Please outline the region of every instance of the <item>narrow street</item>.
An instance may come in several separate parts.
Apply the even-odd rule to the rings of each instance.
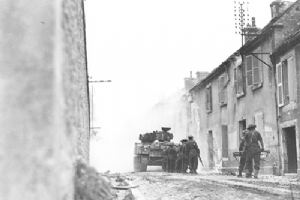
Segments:
[[[295,191],[282,193],[275,193],[265,190],[258,190],[254,188],[244,187],[243,184],[239,184],[239,181],[234,180],[236,185],[224,184],[224,182],[212,181],[213,179],[218,180],[220,176],[226,178],[226,176],[201,174],[196,175],[160,172],[151,172],[123,174],[130,183],[132,185],[138,186],[131,191],[136,200],[142,199],[149,200],[194,200],[218,199],[222,200],[235,199],[247,199],[256,200],[260,199],[269,200],[295,199],[299,199],[299,195],[296,191],[299,191],[299,185],[293,186]],[[262,188],[268,188],[278,190],[284,186],[262,182],[262,180],[258,180],[255,185],[261,185]],[[255,180],[242,178],[240,182],[250,182]],[[229,179],[233,180],[231,177],[236,178],[229,175]],[[287,187],[289,189],[288,184]]]

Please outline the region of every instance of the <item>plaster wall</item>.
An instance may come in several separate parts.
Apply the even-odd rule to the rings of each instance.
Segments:
[[[88,160],[88,134],[89,123],[88,113],[87,76],[83,21],[82,1],[42,0],[5,0],[0,2],[0,108],[1,112],[0,121],[0,171],[2,175],[0,181],[0,199],[11,200],[68,200],[74,198],[73,189],[74,161],[79,156],[86,161]]]

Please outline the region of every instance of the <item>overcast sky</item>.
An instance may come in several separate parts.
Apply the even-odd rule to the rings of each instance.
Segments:
[[[235,34],[234,21],[234,5],[233,0],[205,1],[199,0],[85,0],[87,35],[88,66],[89,74],[95,80],[103,80],[110,79],[113,83],[104,83],[94,84],[94,126],[101,126],[100,134],[97,142],[92,140],[91,161],[100,171],[115,162],[106,160],[106,165],[103,164],[105,150],[99,146],[103,146],[104,141],[106,149],[121,138],[129,137],[124,129],[131,130],[138,130],[138,124],[134,124],[134,119],[139,117],[144,112],[164,97],[168,96],[183,87],[183,78],[189,76],[189,71],[210,71],[217,66],[241,46],[240,36]],[[256,24],[261,28],[271,19],[270,0],[250,0],[249,10],[250,16],[256,17]],[[121,146],[115,145],[113,151],[122,151]],[[131,136],[137,137],[140,132],[132,132]],[[131,148],[128,152],[133,153]]]

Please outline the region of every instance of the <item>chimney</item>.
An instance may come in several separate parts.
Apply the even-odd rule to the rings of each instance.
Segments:
[[[278,16],[284,12],[287,8],[293,4],[293,2],[288,1],[276,0],[274,1],[270,4],[271,11],[271,15],[272,19]]]
[[[205,77],[206,78],[209,73],[207,72],[205,72],[201,71],[203,72],[197,71],[196,73],[196,77],[198,82],[202,81]]]
[[[251,26],[249,23],[245,29],[244,27],[244,31],[243,29],[245,36],[245,42],[249,42],[247,41],[251,40],[256,37],[259,33],[260,29],[256,27],[255,17],[252,17],[252,22]]]

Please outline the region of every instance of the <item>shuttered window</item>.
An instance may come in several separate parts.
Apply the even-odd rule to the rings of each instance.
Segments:
[[[282,77],[283,93],[283,102],[284,104],[288,104],[289,102],[289,88],[288,84],[289,86],[288,75],[288,65],[287,60],[284,60],[282,63]]]
[[[278,102],[278,106],[282,106],[284,105],[283,96],[283,91],[282,76],[282,64],[280,63],[276,65],[277,79],[277,92]]]
[[[236,95],[237,93],[237,70],[238,69],[234,68],[234,88]]]
[[[254,56],[247,56],[246,59],[246,70],[247,82],[248,86],[254,85],[255,86],[256,86],[262,83],[262,68],[260,64],[260,61]],[[258,56],[260,55],[255,55]]]
[[[219,78],[219,101],[220,105],[224,105],[227,104],[227,88],[226,90],[227,75],[223,74],[225,75],[221,75]]]
[[[246,71],[247,79],[247,83],[249,86],[252,85],[252,56],[247,56],[246,59]]]
[[[289,94],[289,98],[290,102],[296,102],[297,95],[297,89],[296,85],[297,81],[296,76],[296,68],[294,60],[294,57],[291,57],[287,59],[288,71],[288,82]]]
[[[237,89],[237,94],[241,95],[244,94],[244,81],[243,70],[242,65],[241,65],[237,67],[237,87],[238,91]]]
[[[234,85],[236,94],[238,97],[241,96],[245,94],[245,80],[243,68],[243,65],[240,65],[234,69]]]
[[[211,112],[212,110],[212,89],[211,85],[210,85],[206,87],[206,108],[207,112]]]
[[[260,71],[261,69],[259,65],[259,61],[256,57],[252,56],[252,61],[253,67],[252,65],[253,71],[253,84],[260,84],[261,82],[261,75]]]

